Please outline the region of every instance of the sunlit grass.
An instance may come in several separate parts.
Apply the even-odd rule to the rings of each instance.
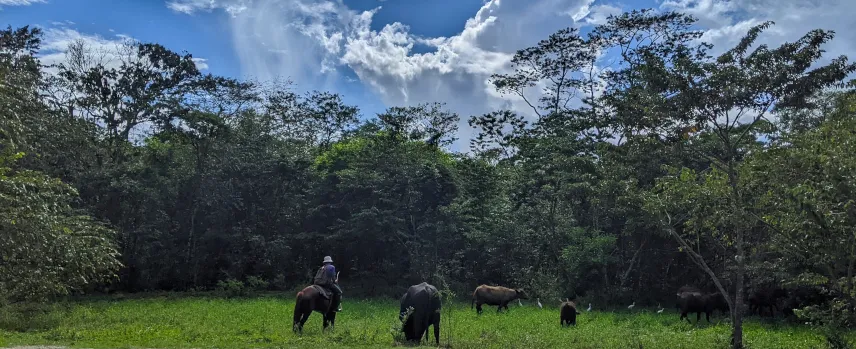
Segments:
[[[118,300],[94,300],[50,305],[48,311],[37,311],[26,317],[9,309],[0,310],[0,346],[33,345],[44,344],[91,348],[261,348],[287,347],[391,347],[400,345],[394,342],[392,328],[397,319],[398,303],[394,300],[345,301],[345,312],[339,314],[335,331],[322,333],[321,317],[316,313],[311,316],[301,337],[291,332],[291,325],[294,300],[290,297],[263,297],[248,299],[227,299],[212,297],[164,297]],[[652,310],[638,309],[632,312],[583,312],[576,327],[560,328],[558,307],[546,307],[542,310],[529,306],[512,306],[509,313],[496,314],[495,307],[486,307],[483,316],[477,316],[467,303],[455,303],[451,319],[444,318],[441,340],[445,345],[449,339],[453,348],[721,348],[728,347],[730,328],[724,317],[717,316],[710,325],[704,319],[697,325],[678,321],[678,315],[672,308],[659,315]],[[746,323],[745,336],[748,348],[826,348],[825,339],[818,331],[809,327],[778,322],[760,322],[755,319]]]

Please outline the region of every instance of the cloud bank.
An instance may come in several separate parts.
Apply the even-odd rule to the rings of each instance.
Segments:
[[[470,116],[501,108],[509,108],[531,115],[531,110],[520,101],[499,95],[488,82],[490,74],[509,70],[509,61],[516,50],[530,46],[561,28],[602,24],[609,15],[621,13],[622,8],[612,3],[597,3],[593,0],[488,0],[466,23],[456,35],[448,37],[422,37],[412,34],[406,23],[389,23],[375,31],[371,26],[375,15],[382,7],[360,12],[350,9],[342,1],[320,0],[174,0],[166,4],[175,11],[191,15],[219,10],[229,13],[235,47],[245,75],[261,78],[290,77],[299,84],[313,88],[327,88],[338,79],[342,69],[350,69],[388,105],[411,105],[424,102],[442,101],[462,116],[460,140],[453,148],[464,150],[471,134],[465,120]],[[829,56],[853,53],[856,34],[850,29],[856,22],[856,2],[848,0],[815,1],[811,0],[664,0],[658,4],[661,10],[676,10],[692,14],[699,18],[699,26],[705,30],[704,40],[724,49],[734,44],[751,26],[771,19],[777,23],[758,41],[774,45],[794,40],[810,30],[817,28],[836,30],[838,37],[828,46]]]

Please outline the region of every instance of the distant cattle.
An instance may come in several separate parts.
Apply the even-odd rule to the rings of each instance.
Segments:
[[[471,309],[474,303],[475,304],[478,314],[482,314],[482,305],[485,304],[498,306],[497,312],[500,312],[502,308],[508,309],[508,303],[518,299],[529,299],[527,295],[523,289],[511,289],[506,287],[481,285],[482,286],[477,287],[472,296]]]
[[[761,316],[764,316],[764,310],[768,308],[770,317],[775,317],[775,313],[779,308],[779,301],[787,298],[788,294],[787,290],[776,287],[760,287],[753,290],[750,293],[748,297],[748,301],[751,313]]]
[[[824,292],[823,288],[817,287],[802,286],[789,290],[788,295],[783,303],[782,311],[785,316],[794,316],[794,309],[800,309],[809,306],[823,304],[827,302],[832,298],[828,293]]]
[[[576,325],[576,317],[579,313],[574,302],[569,300],[565,300],[567,301],[561,303],[560,308],[560,322],[562,327]]]
[[[411,286],[402,297],[400,307],[399,320],[402,321],[409,308],[413,308],[411,312],[403,326],[402,330],[405,334],[405,338],[409,341],[416,342],[421,341],[423,334],[427,342],[429,337],[428,328],[433,324],[435,340],[439,346],[441,298],[438,290],[431,285],[424,282],[420,284]]]
[[[697,313],[697,323],[700,319],[701,312],[705,312],[707,321],[710,322],[710,316],[716,309],[726,313],[729,309],[724,297],[719,293],[704,293],[699,289],[689,286],[684,286],[677,292],[677,300],[678,306],[681,312],[680,320],[686,319],[691,323],[687,314],[690,313]]]

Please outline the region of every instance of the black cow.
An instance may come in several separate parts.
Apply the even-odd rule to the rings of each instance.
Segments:
[[[756,313],[760,316],[764,316],[764,308],[768,309],[771,317],[775,317],[775,312],[779,307],[779,300],[788,298],[788,294],[787,290],[776,287],[761,287],[756,289],[755,289],[749,294],[748,301],[751,313]]]
[[[432,285],[423,282],[423,283],[409,287],[401,299],[399,320],[402,321],[409,308],[413,308],[402,329],[405,334],[405,338],[409,341],[416,342],[421,341],[423,333],[427,342],[429,336],[428,329],[430,325],[434,325],[434,332],[436,343],[439,344],[441,299],[438,290]]]
[[[560,306],[560,322],[562,327],[576,325],[576,315],[580,314],[577,310],[574,301],[567,300],[562,302]]]
[[[697,322],[700,321],[700,316],[703,311],[706,315],[707,322],[710,322],[710,314],[717,310],[724,312],[728,312],[728,306],[723,296],[719,293],[704,293],[693,287],[689,287],[685,286],[680,289],[677,294],[678,299],[677,302],[681,312],[680,320],[686,319],[691,323],[687,314],[690,313],[697,313]]]

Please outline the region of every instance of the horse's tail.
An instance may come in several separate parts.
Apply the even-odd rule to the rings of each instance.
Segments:
[[[293,323],[296,324],[301,320],[302,315],[301,302],[304,295],[303,291],[301,291],[297,293],[294,311],[293,319]]]

